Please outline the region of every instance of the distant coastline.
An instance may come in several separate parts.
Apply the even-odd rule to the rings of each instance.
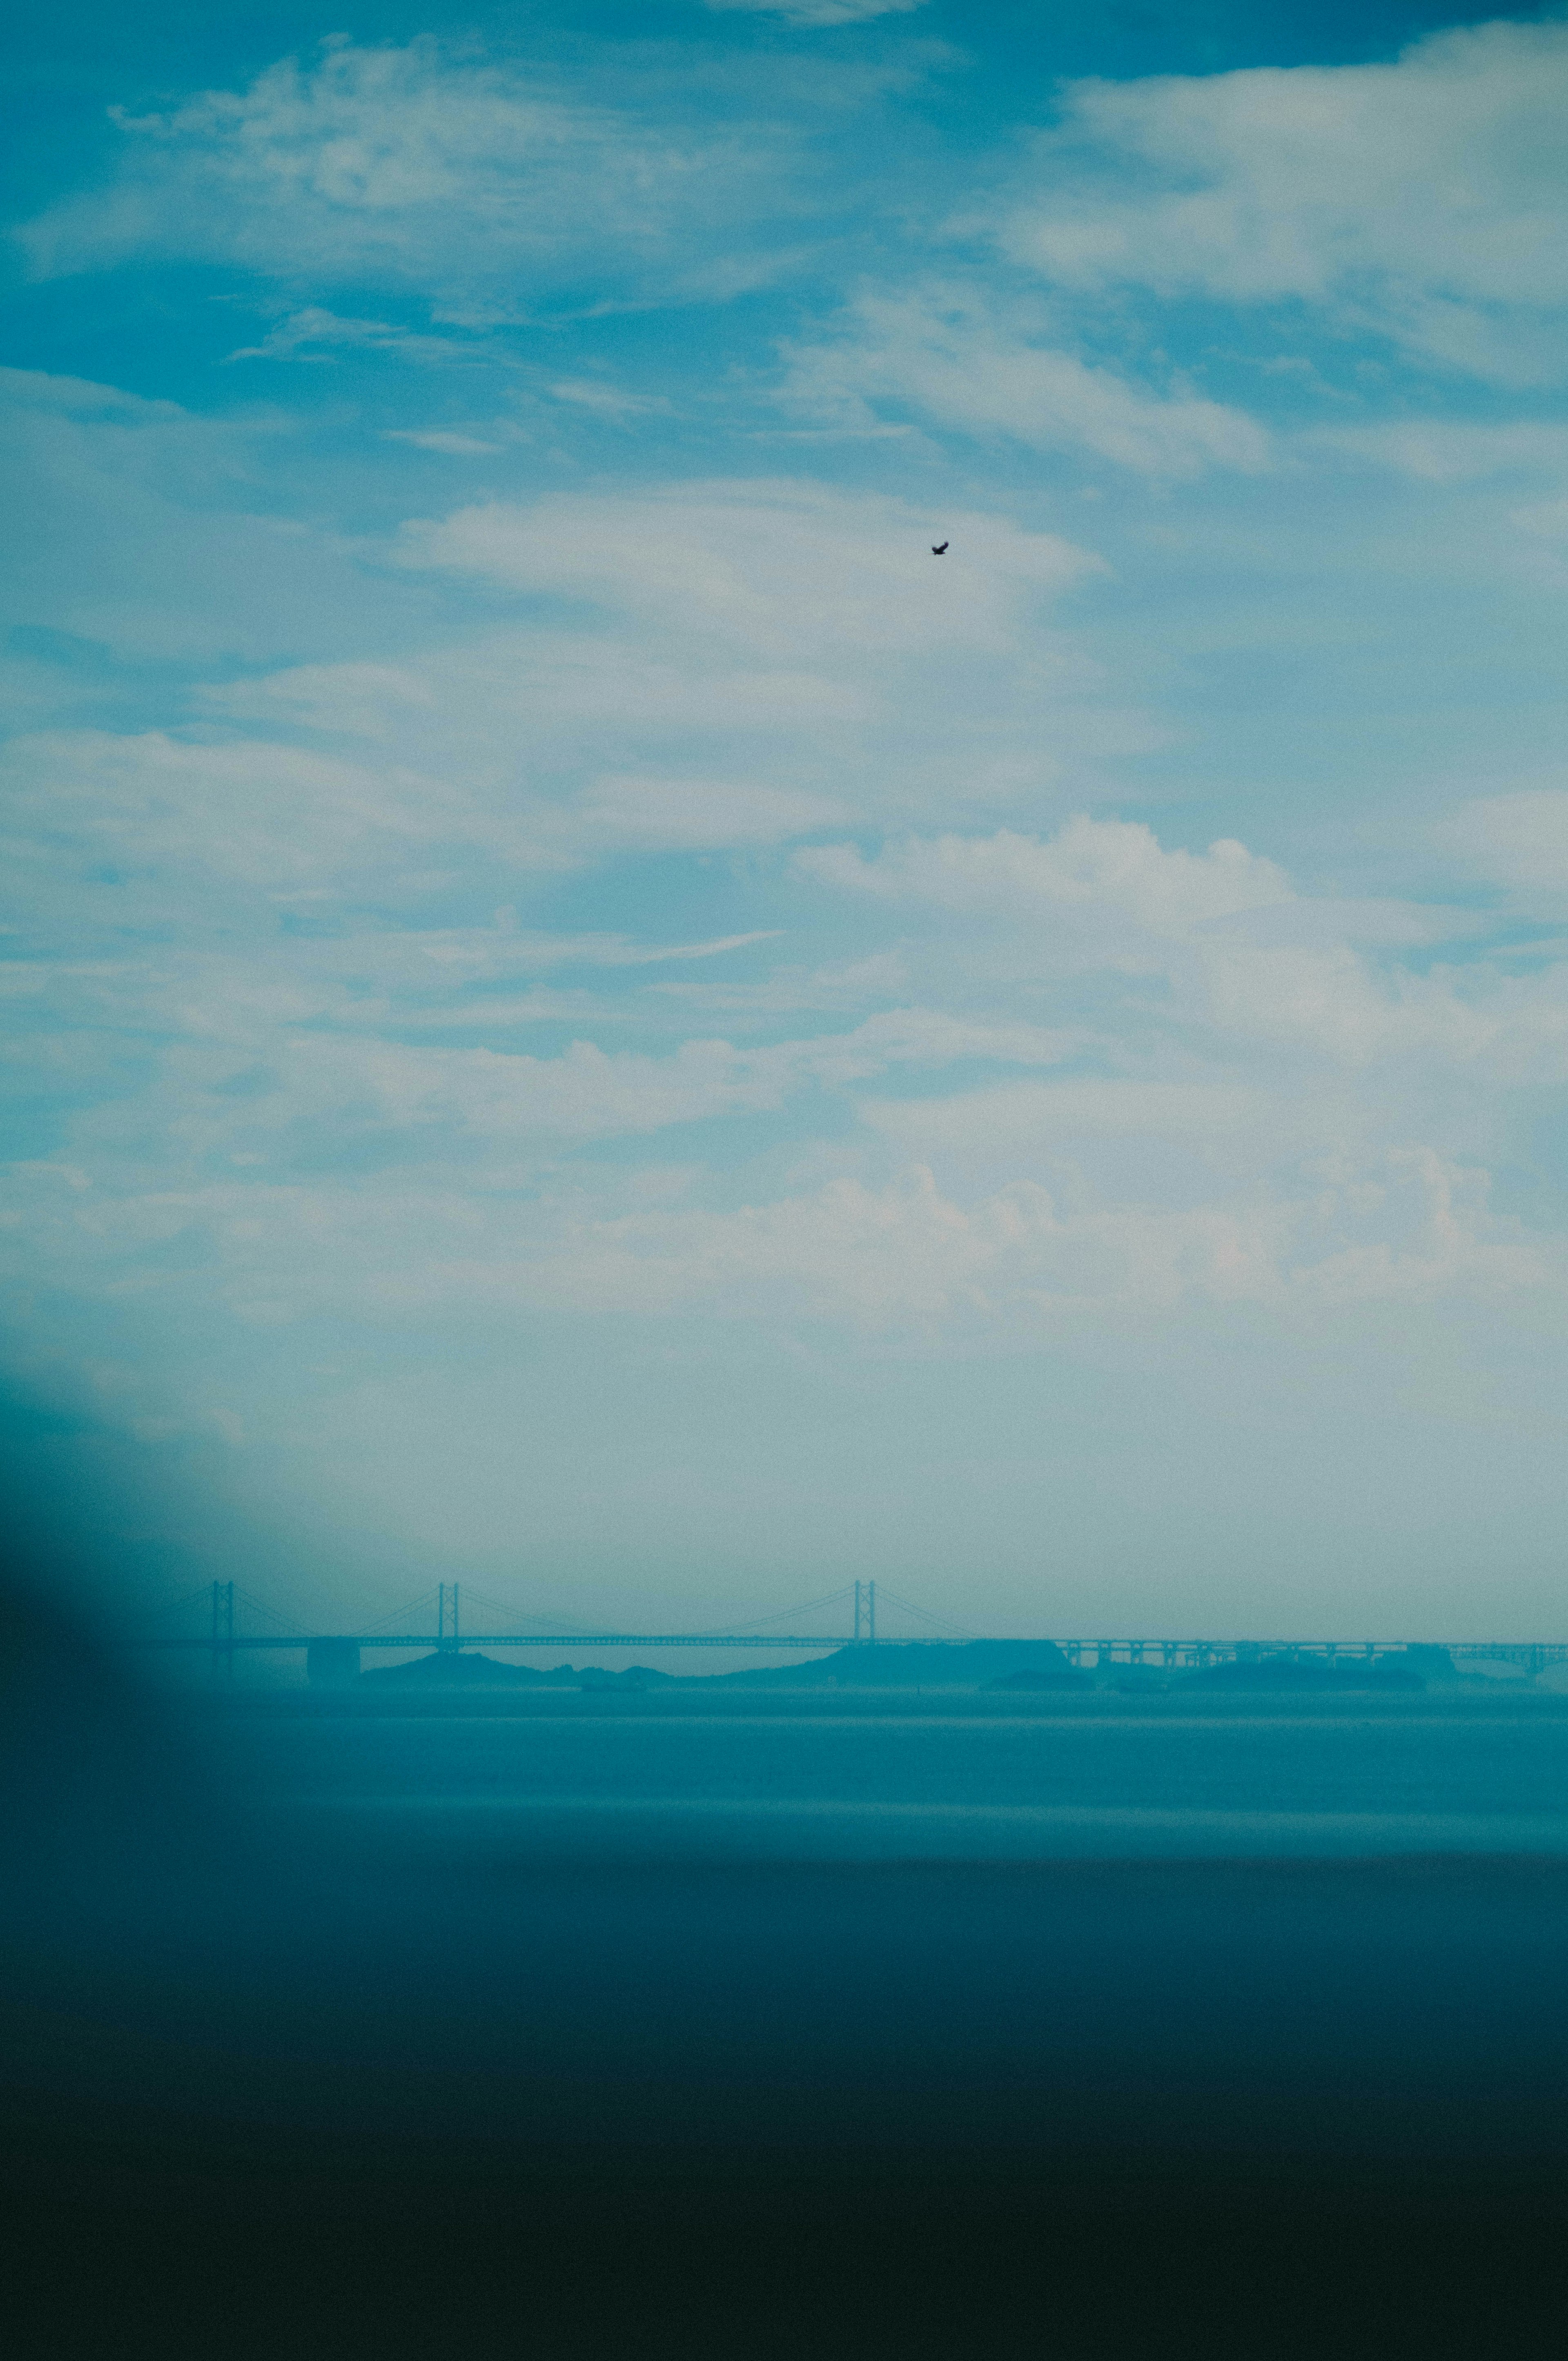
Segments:
[[[792,1665],[681,1675],[638,1664],[619,1672],[565,1663],[544,1670],[502,1663],[477,1652],[437,1651],[397,1665],[360,1673],[337,1686],[467,1693],[482,1689],[551,1689],[629,1693],[682,1690],[947,1690],[1019,1696],[1113,1689],[1135,1693],[1248,1692],[1330,1696],[1359,1693],[1408,1693],[1462,1681],[1446,1649],[1433,1646],[1392,1650],[1376,1658],[1329,1664],[1285,1652],[1184,1672],[1120,1664],[1097,1673],[1078,1669],[1051,1642],[989,1641],[845,1647],[828,1655]]]

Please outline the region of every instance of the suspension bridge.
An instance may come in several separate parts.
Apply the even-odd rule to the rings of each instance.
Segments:
[[[457,1583],[440,1584],[366,1630],[346,1631],[311,1627],[280,1612],[233,1582],[216,1581],[167,1606],[134,1636],[140,1646],[206,1653],[215,1682],[233,1680],[236,1659],[251,1653],[304,1652],[312,1680],[340,1681],[356,1675],[364,1651],[451,1653],[496,1650],[520,1653],[567,1651],[730,1650],[809,1655],[850,1649],[957,1647],[1003,1639],[1011,1645],[1051,1646],[1080,1669],[1142,1666],[1176,1672],[1280,1655],[1330,1663],[1377,1660],[1435,1643],[1453,1662],[1505,1663],[1532,1675],[1568,1659],[1568,1642],[1340,1639],[1221,1639],[1123,1636],[997,1635],[976,1632],[882,1590],[880,1633],[878,1583],[861,1580],[771,1617],[696,1631],[631,1631],[575,1627],[548,1619],[520,1620],[514,1610]],[[817,1629],[779,1629],[808,1616],[817,1620]],[[842,1614],[843,1628],[820,1628]]]

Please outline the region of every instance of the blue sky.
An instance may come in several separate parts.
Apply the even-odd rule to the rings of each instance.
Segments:
[[[13,1375],[78,1492],[108,1479],[137,1595],[212,1571],[346,1603],[455,1573],[568,1619],[751,1612],[866,1574],[980,1628],[1540,1632],[1561,1625],[1568,878],[1563,641],[1568,572],[1568,22],[1393,10],[681,5],[492,12],[41,14],[23,42],[10,185],[5,368],[8,1160],[0,1239]]]

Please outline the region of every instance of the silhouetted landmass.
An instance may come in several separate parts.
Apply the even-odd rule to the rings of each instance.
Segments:
[[[506,1664],[475,1652],[441,1651],[392,1666],[378,1668],[360,1675],[362,1680],[431,1689],[532,1686],[642,1690],[672,1682],[676,1677],[649,1667],[634,1666],[618,1674],[593,1667],[575,1668],[567,1663],[545,1671]]]
[[[1425,1677],[1404,1662],[1402,1653],[1376,1659],[1331,1663],[1283,1653],[1248,1661],[1237,1661],[1209,1666],[1190,1675],[1188,1685],[1219,1690],[1298,1691],[1336,1694],[1350,1690],[1403,1691],[1420,1690],[1426,1686]]]
[[[825,1657],[791,1665],[706,1675],[674,1675],[643,1665],[616,1673],[565,1664],[546,1671],[508,1664],[474,1652],[444,1651],[360,1675],[361,1681],[411,1686],[422,1690],[527,1686],[633,1691],[673,1686],[800,1688],[980,1689],[1002,1686],[1038,1690],[1086,1688],[1093,1686],[1053,1642],[1035,1641],[981,1641],[964,1643],[906,1643],[850,1644]]]
[[[388,1667],[380,1667],[360,1675],[362,1680],[426,1687],[460,1687],[552,1684],[559,1683],[560,1673],[540,1673],[530,1667],[505,1664],[476,1653],[442,1652]]]
[[[1084,1688],[1093,1686],[1087,1675],[1065,1662],[1060,1666],[1044,1664],[1029,1667],[994,1679],[983,1685],[987,1693],[1021,1693]]]

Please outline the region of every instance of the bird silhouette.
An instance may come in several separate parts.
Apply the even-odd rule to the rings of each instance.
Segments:
[[[939,556],[945,554],[949,546],[948,542],[945,540],[941,544],[932,545],[932,554]]]

